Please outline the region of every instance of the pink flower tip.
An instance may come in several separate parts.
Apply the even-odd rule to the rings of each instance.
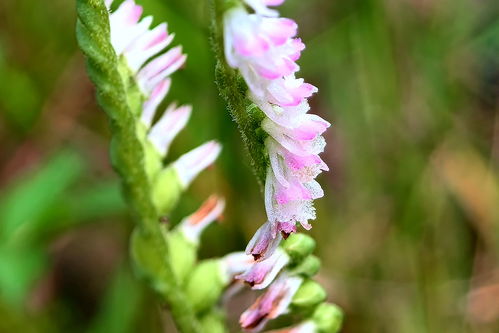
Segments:
[[[214,141],[210,141],[183,155],[176,161],[173,164],[181,183],[186,188],[200,172],[213,163],[220,153],[222,148],[218,142]]]
[[[211,195],[201,206],[197,211],[182,220],[180,224],[180,228],[185,236],[190,240],[197,243],[202,232],[207,226],[216,220],[221,218],[223,212],[225,207],[225,200],[217,195]]]
[[[274,279],[284,266],[288,265],[290,258],[283,249],[277,248],[271,256],[265,260],[254,263],[252,267],[244,273],[236,277],[236,279],[240,279],[245,281],[247,283],[254,289],[263,289],[267,287]]]
[[[267,221],[257,231],[248,244],[246,248],[246,253],[254,257],[255,261],[260,261],[264,260],[272,255],[278,246],[282,239],[281,235],[277,235],[273,232],[271,223]]]
[[[178,134],[186,125],[190,117],[192,108],[188,105],[177,108],[174,104],[169,106],[160,119],[152,128],[148,136],[150,141],[155,147],[161,156],[166,156],[171,143]]]
[[[286,313],[294,295],[302,283],[302,279],[300,277],[292,276],[283,273],[268,289],[265,293],[256,300],[253,305],[242,314],[240,318],[240,323],[243,329],[253,332],[259,332],[266,324],[270,320],[276,318],[282,314]]]

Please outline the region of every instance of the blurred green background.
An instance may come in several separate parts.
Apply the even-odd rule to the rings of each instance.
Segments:
[[[318,278],[328,290],[330,300],[342,306],[346,315],[343,332],[499,332],[499,3],[494,0],[289,0],[282,8],[283,16],[295,18],[300,26],[300,35],[308,46],[300,61],[301,75],[320,89],[311,102],[313,111],[334,123],[327,133],[328,145],[323,157],[333,170],[319,177],[327,196],[318,201],[318,218],[311,232],[318,241],[318,254],[324,263]],[[132,223],[108,158],[109,134],[106,117],[96,104],[93,88],[85,74],[84,61],[74,38],[75,2],[70,0],[0,0],[0,273],[0,332],[175,332],[166,310],[133,276],[128,261],[127,242]],[[142,0],[146,14],[153,14],[156,22],[166,21],[189,57],[186,68],[173,76],[173,85],[166,102],[191,103],[195,109],[190,122],[172,146],[171,159],[207,140],[216,137],[225,147],[217,165],[199,176],[171,217],[173,224],[192,211],[212,192],[224,195],[229,203],[223,223],[210,227],[203,238],[202,257],[211,257],[242,249],[265,217],[262,200],[236,127],[225,110],[214,83],[214,59],[208,43],[208,1],[190,0]],[[229,312],[231,330],[236,331],[237,316],[255,296],[249,292],[235,300]]]

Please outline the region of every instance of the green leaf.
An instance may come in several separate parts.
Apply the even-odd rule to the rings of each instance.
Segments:
[[[0,296],[2,300],[8,303],[12,306],[21,307],[24,303],[26,297],[34,282],[41,274],[46,264],[47,258],[43,251],[37,248],[32,248],[23,250],[17,249],[9,249],[3,246],[0,250]]]
[[[119,269],[114,278],[109,289],[105,295],[103,303],[99,312],[89,331],[93,333],[120,333],[135,332],[134,322],[138,314],[141,298],[140,288],[137,283],[133,280],[128,271],[124,269]]]
[[[93,220],[115,214],[123,212],[126,210],[126,206],[122,196],[121,185],[115,179],[89,184],[91,185],[81,191],[73,193],[70,197],[66,198],[65,205],[67,207],[67,211],[66,215],[70,218],[76,218],[79,220]]]
[[[52,206],[57,203],[61,199],[68,188],[81,174],[83,170],[83,162],[81,158],[73,152],[69,151],[65,151],[50,159],[47,163],[34,173],[26,178],[21,180],[12,187],[1,200],[0,205],[0,236],[2,243],[11,242],[9,243],[18,242],[24,237],[34,234],[38,230],[50,226],[41,224],[53,222],[42,218],[48,213]]]

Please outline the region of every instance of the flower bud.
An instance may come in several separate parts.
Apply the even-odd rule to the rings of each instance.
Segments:
[[[147,137],[146,130],[143,124],[139,123],[137,125],[137,136],[142,142],[143,149],[144,155],[144,167],[148,178],[152,180],[156,178],[161,171],[163,167],[163,158]]]
[[[197,258],[197,252],[201,233],[206,227],[220,216],[223,211],[225,204],[224,200],[212,194],[201,206],[197,211],[182,220],[180,224],[171,232],[167,234],[170,260],[175,275],[179,281],[184,281],[193,268]]]
[[[192,270],[195,264],[197,257],[197,244],[190,241],[180,230],[174,230],[167,235],[168,255],[173,272],[176,278],[182,283],[184,283],[186,278]]]
[[[327,295],[323,287],[318,283],[314,281],[309,279],[304,281],[298,290],[295,294],[293,298],[292,302],[293,306],[305,308],[311,307],[325,300]]]
[[[298,275],[302,275],[306,277],[311,277],[315,275],[319,271],[321,264],[320,259],[313,255],[309,255],[301,262],[297,265],[295,266],[291,269],[292,273]]]
[[[313,238],[305,234],[301,233],[293,233],[284,241],[282,247],[286,251],[293,261],[299,261],[309,255],[314,251],[316,244]]]
[[[186,294],[196,312],[201,312],[206,310],[213,306],[219,299],[228,281],[224,273],[224,270],[220,260],[207,260],[198,264],[192,272],[188,280],[186,287]]]
[[[202,332],[217,333],[226,333],[227,331],[225,327],[225,320],[224,315],[220,312],[211,311],[211,312],[205,315],[200,319],[200,323],[202,330]]]
[[[342,325],[343,318],[343,314],[340,308],[336,305],[328,303],[323,303],[318,306],[314,312],[312,316],[313,321],[315,322],[318,328],[320,333],[334,333],[339,332]]]
[[[156,247],[156,243],[151,235],[142,232],[140,228],[135,228],[131,236],[131,244],[130,248],[132,260],[134,267],[134,269],[138,276],[150,280],[154,289],[160,293],[163,293],[168,287],[164,282],[168,278],[164,263],[164,257],[162,257]]]
[[[166,215],[174,206],[178,202],[179,197],[183,190],[183,187],[177,174],[171,166],[160,171],[155,178],[152,183],[152,199],[160,215]]]

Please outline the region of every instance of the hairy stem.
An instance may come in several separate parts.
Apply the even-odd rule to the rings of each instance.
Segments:
[[[110,118],[112,133],[111,155],[113,166],[122,178],[127,199],[132,208],[139,227],[139,232],[149,251],[155,252],[155,257],[161,258],[161,269],[165,272],[161,276],[161,287],[156,289],[169,306],[177,326],[182,333],[200,332],[200,326],[192,307],[181,287],[181,281],[177,281],[168,258],[168,252],[167,239],[163,237],[159,221],[160,217],[151,199],[151,185],[145,170],[143,146],[136,134],[137,115],[141,113],[134,108],[141,103],[131,103],[127,91],[129,85],[120,73],[120,64],[110,42],[109,21],[108,12],[102,0],[77,0],[77,19],[76,32],[79,45],[86,57],[88,74],[97,88],[97,98],[100,104]]]

